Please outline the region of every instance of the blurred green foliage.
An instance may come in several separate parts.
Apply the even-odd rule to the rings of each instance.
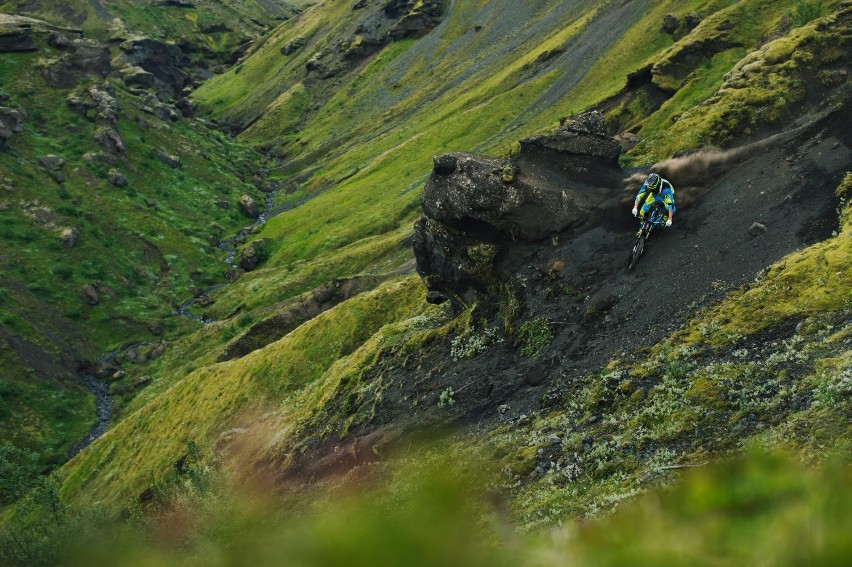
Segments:
[[[500,495],[489,489],[489,478],[477,460],[424,459],[397,466],[332,489],[309,504],[296,502],[231,478],[218,461],[204,461],[197,448],[145,504],[134,505],[126,521],[116,522],[92,507],[83,512],[56,506],[55,487],[48,482],[18,506],[21,516],[41,508],[41,520],[22,529],[6,528],[0,537],[0,562],[12,565],[253,565],[334,566],[531,565],[845,565],[852,553],[852,492],[852,469],[847,458],[831,460],[817,467],[807,467],[786,455],[757,453],[688,473],[677,489],[653,491],[604,518],[571,523],[555,530],[524,535],[507,523]],[[386,479],[374,485],[375,477]]]

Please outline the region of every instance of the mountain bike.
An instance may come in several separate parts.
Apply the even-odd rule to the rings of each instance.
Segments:
[[[629,256],[627,266],[628,270],[632,270],[644,252],[645,244],[653,229],[665,225],[666,220],[665,211],[665,206],[661,203],[655,203],[646,213],[637,237],[636,243],[634,245]]]

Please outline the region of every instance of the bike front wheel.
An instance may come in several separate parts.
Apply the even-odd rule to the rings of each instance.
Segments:
[[[637,238],[637,240],[632,250],[628,260],[628,270],[632,270],[638,261],[644,250],[645,238],[644,231],[643,234]]]

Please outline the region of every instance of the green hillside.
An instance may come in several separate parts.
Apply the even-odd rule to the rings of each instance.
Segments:
[[[1,55],[3,105],[23,111],[22,132],[7,140],[0,155],[3,169],[2,223],[3,317],[3,422],[0,437],[42,452],[44,463],[63,463],[67,449],[81,439],[94,420],[91,404],[75,376],[78,370],[91,366],[98,357],[127,343],[158,340],[193,327],[188,320],[172,315],[176,307],[193,297],[193,290],[223,281],[223,252],[217,248],[218,238],[228,237],[249,222],[239,211],[238,200],[245,193],[263,199],[252,182],[255,153],[173,110],[170,119],[163,106],[134,94],[116,77],[103,82],[84,77],[75,88],[48,87],[38,70],[45,60],[61,53],[44,43],[46,33],[37,36],[41,51]],[[124,148],[113,155],[101,140],[112,124],[98,113],[96,96],[115,105],[115,130]],[[56,156],[58,167],[46,156]],[[86,285],[95,292],[87,298]]]
[[[852,249],[848,62],[852,56],[852,6],[840,0],[528,1],[130,2],[0,2],[0,59],[0,513],[0,563],[229,564],[251,558],[261,564],[290,551],[300,564],[396,564],[416,554],[424,564],[648,563],[743,564],[768,553],[778,565],[808,561],[841,564],[848,515],[827,500],[849,482]],[[606,132],[586,134],[624,147],[603,173],[584,155],[582,187],[620,180],[589,218],[539,240],[496,232],[476,215],[489,206],[485,195],[454,225],[424,215],[423,186],[441,176],[435,157],[460,151],[513,189],[526,182],[576,192],[561,153],[530,155],[530,136],[547,135],[588,109],[599,111]],[[652,167],[674,181],[682,211],[632,274],[621,266],[636,227],[629,215],[630,183]],[[457,301],[434,306],[434,275],[414,260],[415,222],[432,224],[448,266],[456,244],[480,288]],[[772,542],[805,526],[801,554],[790,560]],[[671,297],[670,312],[651,314],[642,292]],[[642,524],[677,533],[688,545],[640,533]]]

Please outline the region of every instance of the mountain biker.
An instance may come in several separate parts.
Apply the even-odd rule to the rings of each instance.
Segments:
[[[674,201],[674,190],[672,184],[655,173],[651,173],[641,187],[635,199],[632,213],[635,218],[638,214],[640,219],[644,219],[645,213],[656,203],[661,203],[665,208],[668,213],[668,218],[665,224],[666,227],[671,227],[673,220],[673,216],[676,209]],[[642,205],[640,210],[639,208],[640,202]]]

